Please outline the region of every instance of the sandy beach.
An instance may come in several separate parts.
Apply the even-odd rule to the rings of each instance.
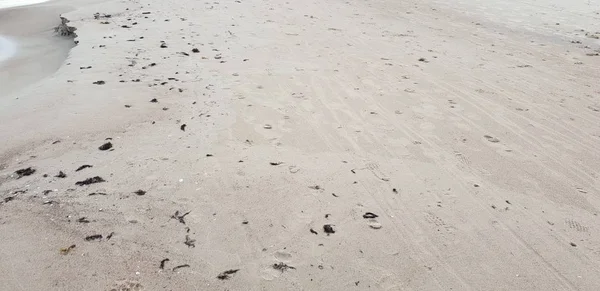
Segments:
[[[600,290],[600,87],[600,1],[520,1],[512,0],[443,2],[436,0],[308,1],[258,0],[220,1],[80,1],[62,0],[0,10],[0,34],[16,44],[15,55],[0,63],[0,260],[0,290]],[[72,37],[56,36],[54,29],[63,16],[76,31]]]

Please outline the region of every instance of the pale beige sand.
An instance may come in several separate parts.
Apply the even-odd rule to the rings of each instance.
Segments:
[[[125,286],[141,290],[600,290],[599,176],[600,164],[600,56],[586,56],[599,47],[593,38],[567,34],[553,35],[517,28],[427,1],[285,1],[281,0],[201,1],[142,1],[89,5],[65,15],[77,29],[79,43],[59,71],[11,96],[12,102],[0,105],[0,196],[0,247],[0,280],[3,290],[107,290]],[[74,183],[98,175],[107,182],[79,187]],[[16,180],[15,170],[34,166],[35,174]],[[113,151],[99,151],[106,138],[112,138]],[[240,270],[223,281],[216,276],[229,269]],[[183,224],[170,216],[190,211]],[[110,19],[93,19],[94,12],[113,14]],[[336,233],[326,236],[322,226],[332,224]],[[282,271],[272,267],[282,262],[295,268]],[[84,240],[95,233],[104,236],[100,241]],[[539,5],[540,11],[554,11],[551,5]],[[373,219],[362,218],[367,211],[379,215]],[[59,249],[76,245],[66,256]],[[94,167],[76,172],[85,163]],[[56,178],[60,170],[68,177]],[[144,189],[145,196],[132,193]]]

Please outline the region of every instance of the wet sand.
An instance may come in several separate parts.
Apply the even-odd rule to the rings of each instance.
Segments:
[[[14,46],[15,54],[9,58],[0,62],[0,99],[10,98],[10,95],[23,88],[30,86],[56,72],[63,64],[66,59],[71,48],[76,46],[71,38],[56,37],[53,28],[60,23],[60,14],[72,10],[72,7],[49,4],[39,4],[41,5],[0,9],[0,34]]]

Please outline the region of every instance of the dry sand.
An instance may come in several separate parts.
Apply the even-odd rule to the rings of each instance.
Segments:
[[[600,290],[600,238],[598,213],[600,205],[600,61],[595,27],[563,28],[549,21],[523,26],[486,17],[484,12],[430,1],[285,1],[281,0],[199,1],[141,0],[86,4],[64,15],[77,30],[78,43],[59,70],[36,82],[0,97],[0,290],[261,290]],[[571,15],[571,22],[598,19],[598,2]],[[548,16],[563,10],[549,3],[535,3],[536,13]],[[99,176],[104,182],[80,186],[76,182]],[[486,3],[488,10],[509,5],[506,0]],[[30,167],[36,172],[19,178],[15,171]],[[331,225],[336,233],[325,234],[324,225]],[[109,141],[113,148],[103,151],[98,148]]]

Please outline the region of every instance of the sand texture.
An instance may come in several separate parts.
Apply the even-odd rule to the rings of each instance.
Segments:
[[[307,1],[262,0],[212,1],[137,0],[89,3],[63,15],[77,31],[76,44],[60,68],[0,97],[0,290],[600,290],[600,60],[597,33],[599,2],[569,13],[551,3],[523,2],[532,12],[526,24],[485,16],[496,7],[510,6],[508,1],[489,2],[487,13],[460,2],[455,6],[434,1],[351,0]],[[559,21],[531,19],[540,15],[562,15]]]

